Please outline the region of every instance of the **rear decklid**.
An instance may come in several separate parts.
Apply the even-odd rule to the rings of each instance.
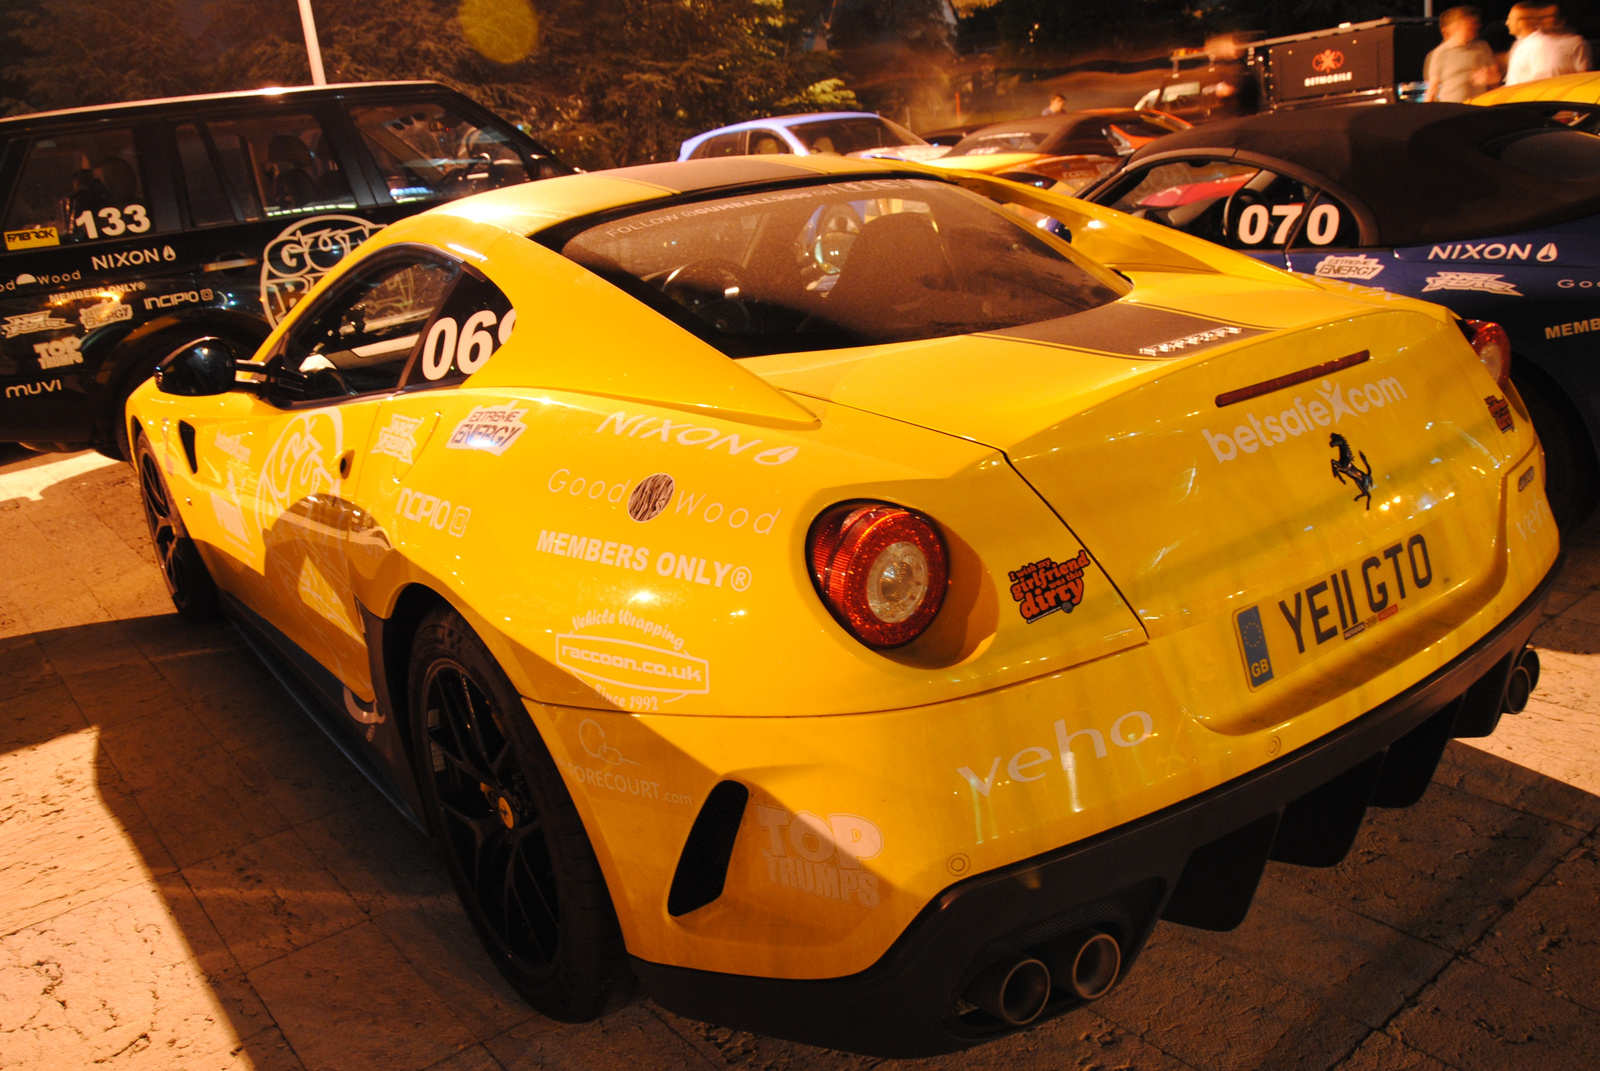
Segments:
[[[1443,310],[1402,299],[1374,303],[1287,281],[1283,286],[1216,276],[1142,276],[1131,301],[1011,332],[828,355],[812,354],[756,369],[775,384],[979,441],[1000,449],[1099,561],[1154,639],[1199,625],[1227,648],[1232,682],[1271,691],[1247,704],[1226,702],[1196,716],[1224,732],[1257,727],[1290,701],[1303,709],[1306,689],[1350,688],[1357,681],[1324,679],[1343,659],[1326,662],[1321,673],[1302,670],[1364,634],[1373,674],[1437,639],[1496,591],[1505,560],[1497,548],[1504,470],[1533,446],[1526,423],[1502,409],[1503,431],[1488,399],[1503,395]]]

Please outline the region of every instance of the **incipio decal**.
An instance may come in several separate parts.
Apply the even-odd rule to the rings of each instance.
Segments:
[[[659,473],[647,477],[635,487],[628,500],[628,514],[634,521],[643,522],[648,521],[659,515],[669,504],[675,489],[675,482],[669,474]]]
[[[446,444],[449,449],[481,450],[499,456],[511,447],[526,429],[523,419],[529,410],[509,405],[476,407],[456,427]]]
[[[1042,617],[1059,610],[1071,613],[1082,600],[1084,587],[1084,571],[1092,562],[1086,550],[1080,550],[1076,557],[1059,563],[1048,557],[1009,572],[1008,577],[1012,582],[1010,593],[1025,621],[1031,624]]]
[[[1485,402],[1491,415],[1502,432],[1510,432],[1514,430],[1514,421],[1508,399],[1491,395],[1485,398]]]
[[[1092,350],[1113,355],[1159,359],[1182,356],[1263,334],[1263,329],[1210,320],[1157,308],[1114,301],[1086,311],[1038,323],[997,331],[992,335],[1075,349]]]

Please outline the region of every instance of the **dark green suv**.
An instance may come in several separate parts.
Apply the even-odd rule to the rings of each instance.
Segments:
[[[460,94],[436,82],[358,84],[200,96],[35,114],[0,121],[0,387],[0,442],[20,442],[38,449],[93,447],[125,457],[121,416],[125,398],[163,356],[198,338],[217,335],[248,353],[321,276],[363,239],[394,220],[462,195],[571,172],[539,144]]]

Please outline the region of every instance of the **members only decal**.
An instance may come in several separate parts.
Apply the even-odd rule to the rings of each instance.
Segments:
[[[1359,558],[1325,576],[1235,613],[1235,625],[1249,685],[1253,691],[1293,672],[1388,621],[1404,610],[1410,611],[1446,588],[1444,583],[1436,583],[1435,538],[1431,546],[1425,534],[1417,533]]]

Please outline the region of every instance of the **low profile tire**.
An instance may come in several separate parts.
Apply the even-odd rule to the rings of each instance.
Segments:
[[[1519,382],[1517,385],[1545,451],[1545,487],[1552,513],[1560,530],[1571,533],[1592,514],[1600,497],[1600,468],[1578,413],[1564,398],[1552,399],[1544,382]]]
[[[420,624],[412,646],[409,692],[420,785],[432,831],[470,919],[497,967],[529,1004],[553,1020],[586,1022],[626,1002],[634,985],[616,916],[598,863],[571,798],[518,693],[478,636],[456,612],[442,607],[429,613]]]
[[[216,586],[193,541],[188,537],[161,468],[160,462],[147,437],[139,435],[135,446],[134,463],[138,474],[142,501],[153,547],[167,587],[177,612],[186,619],[201,621],[214,620],[219,614]]]

